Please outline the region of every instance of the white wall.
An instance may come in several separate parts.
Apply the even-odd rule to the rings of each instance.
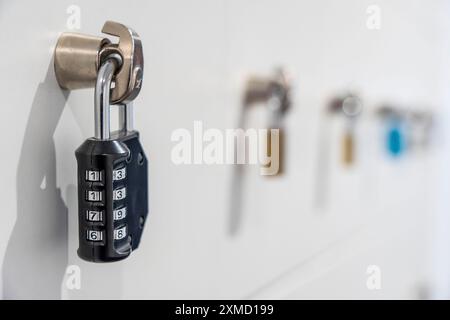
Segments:
[[[448,104],[448,1],[356,1],[268,1],[203,0],[183,1],[23,1],[1,0],[0,8],[0,41],[3,47],[0,69],[3,105],[0,109],[6,139],[2,139],[2,222],[0,226],[0,263],[4,298],[399,298],[416,298],[448,275],[443,271],[438,279],[432,277],[436,268],[444,269],[445,225],[446,194],[440,189],[447,175],[442,138],[427,153],[415,153],[397,161],[390,160],[382,151],[379,123],[374,115],[374,108],[386,101],[409,107],[426,107],[437,113],[445,127]],[[77,4],[81,9],[81,33],[98,34],[105,20],[115,20],[133,27],[142,37],[145,56],[144,87],[135,103],[136,125],[150,161],[150,214],[140,248],[127,261],[111,264],[94,264],[81,261],[77,256],[76,162],[73,151],[87,138],[93,135],[93,90],[62,92],[55,81],[51,55],[59,33],[67,31],[67,7]],[[228,233],[232,166],[176,166],[171,161],[171,133],[178,128],[193,129],[193,121],[202,120],[206,128],[234,128],[238,120],[243,80],[249,74],[268,73],[281,64],[292,74],[294,106],[286,118],[287,142],[287,167],[285,176],[269,179],[258,175],[257,167],[247,169],[244,188],[244,217],[242,231],[233,238]],[[322,111],[331,96],[355,89],[364,100],[364,110],[357,128],[357,162],[351,170],[344,170],[339,162],[339,142],[342,124],[338,121],[323,122]],[[331,136],[329,195],[326,205],[319,211],[314,205],[320,131],[327,127]],[[67,290],[63,281],[66,265],[80,265],[82,272],[82,290]],[[381,266],[383,278],[382,291],[368,291],[366,267],[373,264]],[[366,9],[373,3],[383,9],[381,30],[368,30]],[[264,126],[262,108],[251,113],[250,125]],[[439,297],[446,296],[446,290],[441,288]],[[436,220],[442,228],[435,232]],[[41,188],[45,176],[46,188]]]

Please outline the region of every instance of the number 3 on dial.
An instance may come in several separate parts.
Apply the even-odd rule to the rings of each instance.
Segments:
[[[125,198],[126,196],[126,189],[124,186],[123,188],[117,189],[113,191],[113,200],[121,200]]]
[[[124,168],[118,169],[113,171],[113,180],[115,180],[115,181],[124,179],[126,176],[126,167],[122,167]]]

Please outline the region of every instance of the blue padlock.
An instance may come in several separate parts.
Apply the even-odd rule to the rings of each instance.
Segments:
[[[389,154],[394,157],[398,157],[402,155],[406,148],[406,143],[405,138],[404,129],[401,122],[397,119],[393,119],[389,121],[387,130],[386,141],[386,147]]]

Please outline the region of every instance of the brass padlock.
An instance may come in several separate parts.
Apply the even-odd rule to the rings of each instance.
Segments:
[[[260,166],[260,174],[268,176],[277,176],[284,172],[285,131],[282,121],[286,112],[289,108],[291,104],[290,97],[290,84],[285,73],[281,70],[277,70],[274,76],[268,77],[252,77],[247,81],[243,96],[242,105],[238,126],[242,129],[245,129],[247,123],[248,111],[251,106],[262,103],[269,109],[269,123],[267,127],[267,134],[263,142],[263,148],[265,152],[266,159],[272,159],[267,163]],[[242,222],[243,187],[244,173],[244,165],[238,164],[234,168],[231,191],[229,229],[230,234],[236,234]]]
[[[247,87],[244,96],[244,108],[247,108],[255,103],[265,102],[269,111],[269,121],[265,143],[264,150],[266,150],[266,158],[271,160],[267,163],[262,165],[262,174],[266,176],[279,176],[285,171],[285,156],[284,152],[285,131],[283,123],[285,113],[291,105],[290,96],[290,84],[285,73],[281,70],[278,70],[273,77],[268,78],[254,77],[250,78],[247,83]]]
[[[342,160],[343,164],[347,166],[351,165],[354,161],[354,138],[352,130],[348,129],[344,132],[344,133],[342,141]]]

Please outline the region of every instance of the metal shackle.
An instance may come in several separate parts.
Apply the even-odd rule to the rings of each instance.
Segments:
[[[101,140],[107,140],[111,138],[110,127],[110,117],[111,97],[111,93],[114,76],[121,66],[122,62],[121,56],[118,54],[110,54],[102,64],[99,69],[95,87],[95,102],[94,100],[95,108],[94,112],[95,116],[95,138]],[[132,102],[125,104],[119,104],[119,121],[122,133],[130,132],[134,130],[134,121],[133,106]]]
[[[106,140],[110,139],[110,94],[113,81],[113,77],[121,62],[121,58],[120,55],[111,55],[102,63],[98,72],[95,88],[95,98],[94,103],[95,107],[94,111],[95,125],[95,138],[101,140]]]

